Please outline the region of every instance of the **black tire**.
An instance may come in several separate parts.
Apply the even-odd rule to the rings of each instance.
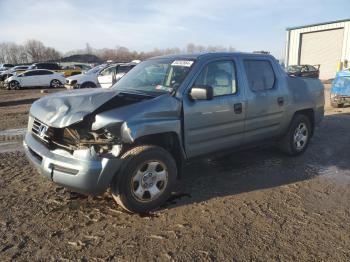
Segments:
[[[177,167],[175,161],[168,151],[160,147],[152,145],[143,145],[132,148],[121,156],[123,163],[119,172],[113,181],[111,186],[113,198],[115,199],[118,204],[128,211],[134,213],[147,213],[157,208],[169,199],[172,190],[176,182],[177,174]],[[163,187],[157,197],[152,200],[151,193],[144,188],[143,185],[137,183],[143,183],[147,178],[145,179],[146,174],[149,174],[148,169],[149,163],[156,163],[160,163],[159,167],[165,171],[167,181],[163,183]],[[142,189],[144,199],[138,199],[135,191],[138,191],[140,186]],[[153,187],[162,186],[157,184],[162,181],[153,180]],[[139,182],[135,181],[135,177],[142,177]],[[163,172],[161,171],[156,171],[156,166],[153,172]],[[137,176],[138,170],[142,175]],[[150,198],[147,200],[147,191]],[[144,166],[148,166],[145,171]]]
[[[296,156],[302,154],[307,148],[311,137],[312,131],[312,129],[309,117],[303,114],[296,114],[293,118],[291,122],[291,124],[288,131],[285,135],[280,141],[279,144],[280,150],[288,155],[292,156]],[[304,125],[306,129],[306,133],[302,132],[301,137],[307,137],[306,141],[302,143],[302,141],[301,140],[297,142],[295,140],[300,138],[295,134],[299,131],[298,130],[296,130],[303,125]],[[303,146],[298,148],[298,143]],[[294,137],[297,136],[297,138]]]
[[[53,79],[50,83],[50,87],[53,88],[58,88],[62,86],[62,84],[59,80],[55,79]]]
[[[11,90],[20,90],[21,88],[21,87],[18,81],[14,80],[9,83],[9,87],[7,87]]]
[[[83,83],[80,87],[81,88],[96,88],[97,87],[94,83],[90,82],[85,82],[87,83]]]

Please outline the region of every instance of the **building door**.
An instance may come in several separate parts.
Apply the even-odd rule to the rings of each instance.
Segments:
[[[315,65],[320,64],[320,79],[329,79],[334,78],[337,70],[337,66],[341,59],[342,47],[343,46],[344,28],[338,29],[321,31],[301,34],[301,46],[299,64],[306,64]]]

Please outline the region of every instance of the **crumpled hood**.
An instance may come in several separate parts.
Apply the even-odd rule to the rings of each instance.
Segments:
[[[61,128],[83,120],[83,118],[101,106],[113,97],[119,94],[120,92],[114,89],[83,89],[81,90],[64,91],[52,94],[42,98],[34,102],[30,110],[30,114],[44,123],[52,127]]]

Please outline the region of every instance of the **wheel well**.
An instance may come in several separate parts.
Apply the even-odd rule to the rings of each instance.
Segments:
[[[89,84],[94,86],[95,88],[96,86],[96,84],[90,81],[86,81],[88,82],[84,82],[81,86],[85,86]]]
[[[183,167],[185,160],[185,156],[179,138],[177,134],[173,132],[168,132],[166,133],[154,134],[141,137],[136,139],[132,145],[129,146],[142,145],[142,144],[146,145],[148,144],[152,145],[156,145],[161,147],[168,151],[174,158],[176,162],[178,170],[178,176],[180,179],[182,172]]]
[[[294,113],[296,114],[293,115],[301,114],[307,116],[309,118],[311,126],[311,134],[312,136],[314,132],[315,122],[314,110],[312,109],[303,109],[305,110],[300,110]]]

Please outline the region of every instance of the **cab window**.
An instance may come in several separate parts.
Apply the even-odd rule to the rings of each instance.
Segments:
[[[275,76],[271,63],[267,60],[245,60],[244,62],[244,66],[246,73],[247,78],[249,87],[252,91],[256,91],[256,92],[268,90],[274,88],[275,80]]]
[[[195,85],[208,85],[213,87],[214,96],[218,96],[235,94],[237,91],[236,73],[235,64],[231,61],[220,61],[214,62],[208,64],[202,71],[196,80]]]

